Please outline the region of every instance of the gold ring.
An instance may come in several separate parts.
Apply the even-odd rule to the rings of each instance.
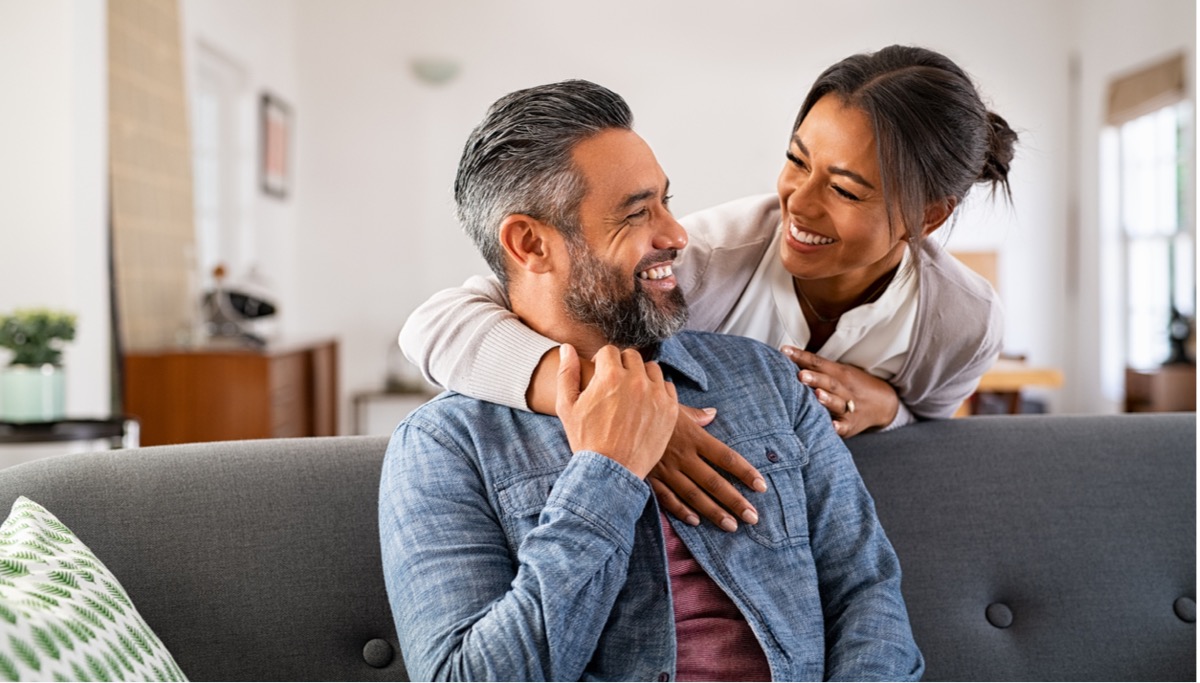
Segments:
[[[855,404],[852,398],[846,401],[846,413],[851,414],[855,412]]]

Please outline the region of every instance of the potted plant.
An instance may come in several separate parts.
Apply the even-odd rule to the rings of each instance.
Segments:
[[[65,388],[61,344],[75,338],[76,316],[67,312],[44,309],[19,309],[9,315],[0,316],[0,347],[12,350],[13,356],[9,365],[0,371],[0,419],[15,422],[49,421],[61,418],[65,415]]]

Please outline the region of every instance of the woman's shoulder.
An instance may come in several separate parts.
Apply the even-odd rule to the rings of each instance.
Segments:
[[[770,258],[768,252],[779,223],[778,198],[772,194],[737,199],[684,217],[681,221],[689,235],[689,244],[680,254],[675,270],[680,286],[687,296],[691,312],[689,327],[695,329],[716,330],[737,303],[741,294],[764,258]]]
[[[973,271],[956,258],[942,246],[932,240],[926,240],[922,243],[923,261],[920,265],[923,280],[922,285],[923,292],[939,299],[946,298],[949,305],[956,301],[964,301],[974,308],[983,303],[989,307],[999,306],[999,297],[990,283],[981,275]]]
[[[714,249],[726,249],[765,244],[771,240],[779,224],[780,209],[777,195],[772,193],[746,197],[726,202],[685,216],[680,221],[693,241],[702,241],[704,245]]]
[[[920,266],[920,295],[924,299],[923,306],[926,311],[936,311],[939,319],[944,320],[959,330],[959,334],[972,335],[981,340],[996,337],[1002,332],[1004,311],[999,295],[986,279],[960,262],[942,246],[932,240],[925,240],[922,245],[924,259]]]

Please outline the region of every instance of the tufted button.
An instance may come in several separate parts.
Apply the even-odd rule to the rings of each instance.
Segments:
[[[1175,601],[1174,606],[1175,613],[1179,619],[1187,623],[1195,623],[1196,617],[1196,605],[1193,599],[1186,597],[1181,597]]]
[[[394,657],[394,650],[390,643],[383,639],[376,638],[367,642],[363,649],[363,656],[366,663],[371,666],[377,668],[383,668],[390,664]]]
[[[1011,610],[1008,606],[1001,603],[993,603],[986,608],[986,617],[989,623],[998,628],[1003,629],[1010,627],[1013,621],[1013,614]]]
[[[775,463],[779,461],[779,455],[774,452],[768,452],[766,456],[769,462]]]

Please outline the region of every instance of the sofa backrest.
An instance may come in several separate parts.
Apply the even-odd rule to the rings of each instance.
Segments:
[[[860,436],[849,443],[903,569],[903,588],[916,641],[926,655],[926,680],[1196,680],[1195,584],[1196,530],[1196,461],[1195,414],[1102,416],[999,416],[924,423],[887,433]]]
[[[1195,414],[1124,416],[1002,416],[924,423],[887,433],[855,437],[849,444],[904,568],[903,587],[917,641],[927,660],[926,680],[1195,680]],[[97,553],[124,585],[138,609],[192,680],[402,680],[406,677],[383,584],[377,529],[377,487],[387,437],[341,437],[183,445],[49,458],[0,471],[0,505],[5,511],[22,494],[47,507]]]
[[[54,457],[0,471],[0,503],[4,513],[21,494],[46,507],[88,545],[122,583],[138,610],[191,680],[335,680],[376,681],[406,679],[382,578],[376,506],[379,476],[387,437],[344,437],[232,442],[159,447]]]

